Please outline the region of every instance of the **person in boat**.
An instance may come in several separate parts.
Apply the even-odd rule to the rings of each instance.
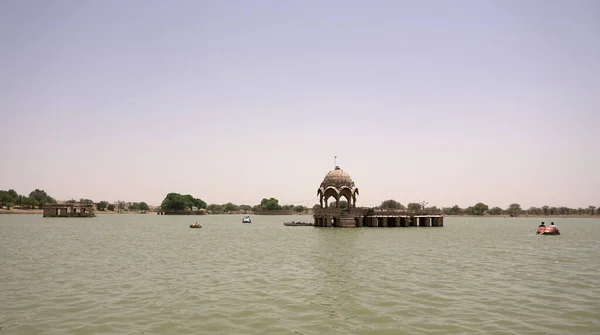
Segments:
[[[544,222],[543,222],[538,226],[537,231],[538,236],[539,234],[543,234],[546,228],[546,227]]]
[[[555,229],[557,230],[555,231],[558,231],[558,227],[553,223],[555,222],[551,222],[550,228],[551,227]]]

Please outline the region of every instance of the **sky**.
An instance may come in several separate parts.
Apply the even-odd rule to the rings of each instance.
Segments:
[[[97,201],[131,201],[159,205],[168,192],[191,194],[209,203],[259,204],[262,198],[276,197],[280,203],[310,206],[318,202],[317,188],[335,163],[351,175],[359,191],[357,206],[374,206],[389,198],[405,203],[427,201],[429,205],[466,207],[480,202],[505,208],[515,202],[524,206],[600,207],[600,2],[593,0],[352,1],[332,0],[248,1],[60,0],[9,0],[0,2],[0,188],[26,194],[39,187],[58,200],[88,198]]]

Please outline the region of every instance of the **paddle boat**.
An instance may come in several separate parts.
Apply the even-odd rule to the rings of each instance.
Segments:
[[[242,220],[242,223],[251,223],[251,220],[249,216],[245,216]]]
[[[190,225],[189,227],[192,228],[202,228],[202,227],[196,220],[196,223]]]
[[[560,235],[560,233],[559,229],[554,226],[550,226],[546,227],[541,226],[537,228],[537,234],[540,235]]]

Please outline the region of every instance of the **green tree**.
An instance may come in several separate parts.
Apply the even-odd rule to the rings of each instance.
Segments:
[[[81,198],[79,201],[80,204],[85,204],[87,205],[95,203],[92,200],[88,199]]]
[[[37,200],[31,197],[23,197],[21,201],[22,202],[21,207],[27,209],[32,209],[39,205],[38,204]]]
[[[223,207],[226,212],[232,212],[240,210],[238,209],[240,208],[236,205],[230,202],[229,202],[225,204],[224,203]]]
[[[106,208],[107,208],[108,211],[114,211],[116,207],[114,204],[108,204]]]
[[[301,213],[307,210],[306,209],[305,207],[301,205],[298,205],[293,208],[293,211],[297,213]]]
[[[500,207],[493,207],[487,211],[488,214],[493,215],[501,215],[503,211]]]
[[[223,205],[217,204],[211,204],[207,206],[208,207],[206,208],[214,214],[218,214],[223,213],[224,210]]]
[[[282,208],[280,207],[278,199],[272,197],[268,199],[267,198],[263,198],[260,205],[262,210],[279,210]]]
[[[426,208],[425,212],[432,214],[437,214],[443,212],[438,208],[436,207],[438,206],[433,206]]]
[[[30,193],[29,196],[30,197],[36,200],[37,204],[39,208],[43,208],[44,205],[48,203],[56,203],[55,199],[50,196],[43,190],[36,189]]]
[[[150,208],[146,202],[140,202],[139,205],[139,210],[144,211],[149,211],[150,209]]]
[[[392,199],[387,200],[383,201],[379,207],[383,209],[404,209],[404,206],[400,203]]]
[[[181,211],[189,208],[188,198],[177,193],[169,193],[165,198],[161,204],[161,209],[169,211]]]
[[[252,206],[248,205],[240,205],[239,208],[239,210],[244,211],[250,211],[252,210]]]
[[[445,211],[445,214],[450,215],[460,215],[462,213],[462,209],[457,205],[454,205],[454,206],[450,208]]]
[[[96,204],[96,206],[97,210],[101,211],[105,211],[108,205],[108,202],[106,201],[100,201],[100,202]]]
[[[478,203],[473,206],[473,214],[470,215],[483,215],[489,208],[488,206],[480,202],[481,203]]]
[[[408,202],[407,208],[409,211],[414,212],[420,212],[422,208],[422,205],[420,203],[416,203],[413,202],[409,203]]]

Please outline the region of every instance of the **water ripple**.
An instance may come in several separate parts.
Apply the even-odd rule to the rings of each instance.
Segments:
[[[204,229],[188,229],[190,218],[142,215],[104,215],[91,220],[71,219],[44,219],[34,215],[0,216],[0,300],[0,331],[9,334],[199,334],[585,334],[600,333],[600,248],[596,238],[600,235],[600,222],[596,220],[559,220],[563,236],[535,236],[536,221],[524,219],[447,219],[443,228],[398,228],[326,229],[282,226],[283,220],[307,220],[303,217],[254,217],[251,225],[241,225],[237,216],[196,216]]]

